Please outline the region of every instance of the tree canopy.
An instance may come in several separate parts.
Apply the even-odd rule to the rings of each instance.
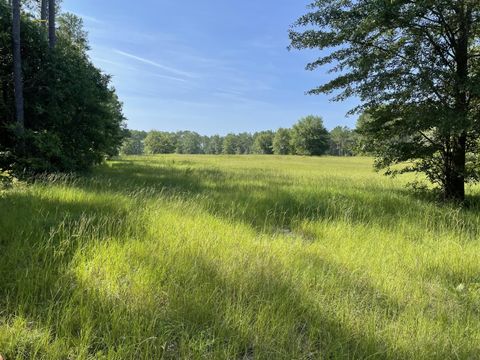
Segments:
[[[327,130],[324,126],[323,121],[321,117],[311,115],[303,118],[293,126],[291,134],[291,143],[295,154],[302,155],[321,155],[325,154],[329,147],[329,134]]]
[[[124,117],[122,111],[122,105],[110,83],[110,76],[103,73],[93,65],[86,52],[88,45],[81,19],[72,14],[63,14],[59,18],[55,47],[50,49],[46,29],[29,13],[23,12],[21,19],[22,37],[21,35],[22,67],[24,83],[25,132],[20,137],[14,130],[15,114],[12,70],[13,66],[11,32],[12,32],[11,9],[7,1],[0,0],[0,168],[32,173],[50,171],[71,171],[84,170],[108,157],[116,154],[124,136]],[[17,144],[21,142],[25,144],[20,151]]]
[[[166,132],[153,130],[148,133],[144,131],[129,130],[120,150],[121,154],[128,155],[153,154],[168,154],[172,153],[185,154],[213,154],[218,155],[222,154],[237,155],[249,154],[304,155],[321,155],[326,154],[336,156],[352,156],[366,153],[365,145],[367,141],[355,130],[344,127],[336,127],[330,133],[326,130],[320,117],[311,116],[298,120],[292,129],[281,128],[276,131],[269,130],[252,133],[228,134],[224,136],[217,135],[207,136],[190,131]],[[358,124],[364,124],[360,120]]]
[[[358,96],[363,103],[356,110],[369,112],[371,119],[362,129],[364,135],[369,136],[373,150],[377,157],[376,167],[386,168],[388,173],[413,171],[425,173],[431,181],[440,185],[446,197],[458,200],[464,200],[464,182],[479,178],[478,154],[480,123],[480,2],[476,0],[427,0],[423,1],[401,0],[344,1],[340,0],[317,0],[311,6],[311,11],[299,19],[290,33],[292,48],[328,50],[323,55],[306,66],[312,70],[331,63],[331,69],[337,76],[309,92],[314,94],[335,92],[334,100],[342,100],[351,96]],[[403,162],[411,164],[394,171],[391,166]]]
[[[280,127],[275,134],[272,145],[274,154],[279,155],[286,155],[291,153],[292,152],[291,141],[291,133],[290,129],[281,128]]]
[[[254,137],[253,150],[254,153],[261,154],[273,154],[273,144],[274,132],[272,131],[261,131],[263,132],[256,133]]]

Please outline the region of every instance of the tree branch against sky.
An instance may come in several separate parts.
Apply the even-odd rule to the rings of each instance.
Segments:
[[[431,181],[438,184],[447,198],[463,200],[465,195],[464,183],[478,178],[477,161],[478,140],[480,123],[478,110],[479,96],[479,29],[480,2],[472,0],[427,0],[423,1],[395,0],[355,1],[319,0],[310,5],[311,12],[301,17],[290,32],[291,46],[297,49],[328,49],[329,53],[308,64],[307,69],[314,70],[331,63],[331,71],[338,76],[310,91],[311,94],[334,93],[334,100],[343,100],[352,96],[358,96],[363,104],[353,111],[368,111],[372,119],[364,125],[363,132],[371,137],[372,150],[377,154],[377,168],[387,168],[389,173],[412,171],[425,173]],[[411,164],[399,170],[391,171],[391,166],[407,161]]]

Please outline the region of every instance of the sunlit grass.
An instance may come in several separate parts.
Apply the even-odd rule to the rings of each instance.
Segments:
[[[373,172],[371,158],[314,158],[259,156],[159,156],[125,158],[107,163],[86,177],[48,177],[31,185],[15,187],[0,194],[0,353],[7,359],[148,359],[171,358],[277,359],[358,358],[419,359],[478,358],[480,351],[480,262],[478,188],[469,188],[471,207],[462,210],[435,202],[434,198],[405,191],[404,184],[411,179],[389,179]]]

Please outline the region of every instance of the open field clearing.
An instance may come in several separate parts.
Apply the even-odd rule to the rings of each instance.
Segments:
[[[252,359],[474,359],[480,356],[480,205],[475,205],[480,188],[467,189],[473,205],[463,210],[436,203],[431,198],[405,190],[406,179],[390,179],[373,172],[370,158],[316,158],[261,156],[170,156],[128,157],[105,164],[86,177],[50,177],[31,185],[19,185],[0,194],[0,353],[7,359],[169,359],[173,358]]]

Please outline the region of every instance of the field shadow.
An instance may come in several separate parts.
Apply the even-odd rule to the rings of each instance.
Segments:
[[[138,347],[131,349],[131,355],[138,354],[175,359],[185,356],[187,349],[180,350],[181,344],[194,344],[199,339],[208,344],[199,348],[190,348],[188,356],[209,357],[227,348],[231,351],[228,358],[245,359],[285,359],[298,358],[312,359],[323,358],[355,358],[408,359],[409,355],[380,336],[364,333],[361,325],[353,330],[350,324],[341,321],[341,316],[335,313],[335,309],[316,302],[315,298],[302,293],[297,280],[276,275],[285,272],[281,262],[269,262],[269,271],[246,271],[240,268],[235,279],[221,272],[214,260],[192,253],[192,269],[184,273],[172,273],[170,281],[175,284],[176,291],[169,292],[170,298],[162,298],[146,307],[126,306],[123,301],[105,297],[96,289],[84,284],[83,295],[90,297],[81,301],[93,304],[94,309],[114,309],[122,314],[120,324],[118,313],[112,314],[107,312],[85,319],[99,334],[110,333],[118,334],[116,343],[99,343],[91,347],[92,356],[99,351],[115,351],[122,348],[122,338],[131,337]],[[318,268],[322,274],[338,284],[339,296],[350,296],[352,311],[368,316],[370,311],[376,311],[394,322],[403,307],[375,288],[365,279],[355,278],[334,264],[320,258],[307,256],[302,261]],[[137,263],[154,263],[154,259],[138,259]],[[151,319],[155,319],[156,327],[150,328]],[[362,309],[360,304],[369,303],[368,309]],[[151,290],[160,284],[147,284]],[[135,333],[128,332],[131,327],[136,327]],[[142,342],[143,339],[152,339],[148,342]],[[265,311],[271,315],[267,319]],[[233,317],[232,311],[239,316]]]
[[[46,319],[49,311],[56,302],[69,297],[71,286],[64,283],[65,275],[76,252],[91,242],[126,236],[134,230],[127,226],[130,213],[129,209],[107,203],[77,199],[73,201],[59,198],[46,197],[30,192],[10,191],[0,195],[0,252],[1,256],[0,267],[0,314],[9,317],[25,314]],[[26,299],[20,306],[15,302],[19,299]],[[133,231],[142,231],[140,227]]]
[[[386,188],[373,185],[361,187],[351,184],[335,190],[318,187],[306,190],[298,186],[293,177],[279,174],[271,170],[250,169],[244,173],[241,169],[231,172],[223,171],[217,168],[198,168],[189,163],[183,167],[173,164],[166,163],[161,166],[140,165],[133,160],[122,160],[101,168],[96,174],[77,184],[87,190],[118,192],[124,194],[141,192],[148,189],[152,195],[158,194],[169,195],[186,200],[194,198],[196,203],[212,214],[234,221],[240,221],[265,232],[290,231],[298,221],[343,221],[355,224],[374,225],[390,230],[394,229],[399,217],[421,227],[428,226],[430,230],[436,231],[441,228],[459,229],[464,235],[465,239],[474,239],[480,235],[478,216],[480,212],[480,196],[469,196],[470,206],[461,210],[461,217],[453,205],[438,203],[433,195],[416,193],[402,188]]]
[[[101,342],[91,347],[92,355],[97,351],[115,351],[122,348],[122,337],[131,336],[137,346],[129,350],[132,356],[140,354],[152,357],[175,359],[183,356],[215,358],[226,348],[230,351],[221,358],[250,359],[331,359],[335,358],[362,359],[403,359],[422,358],[422,354],[429,353],[429,349],[415,347],[414,343],[399,345],[391,338],[383,337],[389,331],[383,331],[401,320],[405,306],[374,286],[369,279],[315,255],[302,254],[301,265],[307,268],[314,268],[322,282],[315,291],[303,289],[299,279],[286,275],[284,265],[279,261],[268,261],[268,270],[255,268],[255,258],[249,263],[239,264],[233,275],[224,273],[213,258],[196,253],[191,255],[192,268],[183,273],[172,272],[168,281],[175,284],[175,290],[145,307],[126,306],[122,300],[103,297],[97,289],[82,283],[84,297],[98,309],[117,309],[121,314],[122,323],[118,323],[119,314],[103,313],[101,320],[92,315],[88,320],[99,334],[110,333],[118,334],[117,341],[106,343]],[[331,300],[318,301],[317,296],[328,281],[334,284],[337,292]],[[453,351],[449,345],[436,350],[434,358],[441,359],[451,358]],[[467,348],[454,350],[458,358],[475,358],[477,351]],[[381,326],[372,331],[367,322],[373,313]],[[343,299],[344,304],[353,317],[340,313],[346,309],[337,309],[339,299]],[[162,284],[148,283],[148,289],[165,287],[164,279]],[[146,264],[155,262],[155,258],[147,259],[132,260]],[[134,335],[127,330],[133,323],[137,327]],[[155,326],[151,327],[151,319],[155,319]],[[195,347],[198,342],[202,342],[203,346]]]
[[[157,300],[147,308],[132,308],[101,295],[99,291],[78,283],[66,274],[79,247],[86,247],[89,242],[128,237],[129,230],[139,234],[141,227],[133,230],[125,226],[135,208],[125,208],[113,202],[67,201],[18,192],[12,192],[0,197],[0,208],[4,211],[0,219],[0,251],[2,258],[0,265],[0,306],[10,317],[22,314],[46,327],[51,323],[62,324],[65,320],[60,307],[77,298],[79,316],[60,326],[74,338],[81,337],[82,321],[89,321],[98,332],[89,346],[91,355],[114,348],[121,349],[126,337],[136,337],[133,355],[162,353],[171,358],[179,358],[180,335],[193,338],[197,336],[219,338],[220,342],[199,350],[208,354],[228,345],[235,338],[237,358],[253,359],[258,354],[267,354],[266,358],[279,358],[278,349],[287,349],[290,354],[310,354],[306,358],[366,358],[393,359],[412,358],[412,353],[398,348],[380,335],[363,333],[361,327],[354,329],[340,319],[332,308],[319,306],[315,298],[307,296],[300,289],[297,278],[276,276],[285,270],[279,261],[271,261],[269,271],[237,271],[243,282],[225,275],[211,258],[196,256],[192,267],[197,276],[193,284],[189,273],[177,276],[178,298]],[[150,196],[165,195],[187,200],[195,196],[198,205],[210,213],[223,218],[248,224],[258,231],[269,232],[292,228],[297,221],[344,221],[359,224],[375,224],[392,230],[392,223],[408,209],[411,222],[420,221],[415,217],[426,209],[424,201],[412,202],[408,195],[372,187],[375,196],[369,196],[370,189],[350,187],[343,193],[333,194],[327,190],[304,191],[290,188],[295,186],[294,180],[287,176],[273,176],[267,171],[258,170],[242,175],[241,171],[228,174],[218,169],[194,168],[191,163],[154,168],[125,161],[100,169],[96,174],[73,181],[72,186],[91,192],[119,194],[130,197],[149,189]],[[335,282],[339,297],[350,297],[352,309],[365,317],[371,311],[382,315],[387,324],[395,323],[404,306],[378,289],[367,279],[350,273],[338,265],[312,255],[302,254],[302,268],[321,269],[321,275]],[[270,338],[260,337],[255,333],[256,317],[266,304],[271,306],[273,317],[266,320],[271,328]],[[251,313],[246,325],[238,320],[225,321],[233,303],[238,307],[238,313]],[[283,322],[289,330],[289,336],[275,332],[275,322]],[[445,214],[441,210],[432,221],[432,227],[445,222]],[[477,355],[466,347],[458,354],[460,358],[473,358]],[[473,221],[463,227],[476,237],[478,225]],[[102,334],[115,334],[116,342],[107,344],[102,341]],[[93,304],[94,312],[80,314],[84,303]],[[438,359],[451,357],[448,348],[440,351]],[[131,334],[131,323],[138,323],[138,333]],[[95,240],[88,237],[91,229],[95,229]],[[58,329],[52,328],[54,336],[62,336]],[[364,310],[357,303],[370,305]],[[157,335],[166,330],[170,331],[162,337]],[[18,306],[17,299],[27,299]]]

